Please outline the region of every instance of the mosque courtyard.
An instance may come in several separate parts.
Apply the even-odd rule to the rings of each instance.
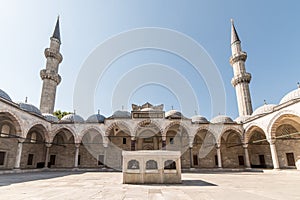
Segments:
[[[157,200],[168,199],[172,200],[181,199],[187,200],[192,199],[199,200],[228,199],[232,200],[237,199],[252,200],[265,199],[263,200],[273,199],[300,199],[300,192],[299,188],[300,180],[300,172],[295,170],[282,170],[278,171],[272,170],[266,170],[263,172],[213,172],[191,173],[182,173],[183,184],[155,185],[136,185],[122,184],[122,173],[116,172],[61,172],[57,171],[22,173],[4,174],[0,175],[0,187],[1,199],[78,199],[121,199],[119,200],[139,199],[144,200],[149,199]]]

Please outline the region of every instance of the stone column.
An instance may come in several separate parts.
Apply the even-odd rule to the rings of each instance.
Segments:
[[[275,141],[270,141],[270,147],[272,159],[273,164],[273,168],[275,169],[279,169],[279,164],[277,152],[275,144]]]
[[[45,164],[44,168],[48,168],[49,157],[49,153],[51,145],[51,144],[48,143],[45,145],[46,147],[45,162]]]
[[[218,168],[222,168],[222,160],[221,153],[220,144],[217,144],[216,146],[217,152],[218,166]]]
[[[135,139],[131,139],[131,151],[135,151],[136,141]]]
[[[246,169],[250,169],[251,167],[250,159],[248,149],[248,145],[246,144],[243,145],[245,157],[245,165]]]
[[[15,164],[14,168],[16,169],[20,169],[21,158],[22,154],[23,142],[26,140],[22,139],[19,139],[18,141],[17,152],[16,157]]]
[[[78,163],[79,149],[80,145],[81,144],[77,143],[75,145],[75,160],[74,167],[77,168],[78,168]]]

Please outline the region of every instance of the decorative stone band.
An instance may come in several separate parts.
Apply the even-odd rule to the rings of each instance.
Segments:
[[[243,51],[239,52],[238,54],[233,54],[235,55],[231,56],[229,61],[231,65],[232,65],[237,62],[239,61],[243,61],[245,62],[247,58],[247,53],[245,52],[241,52]]]
[[[60,64],[62,62],[63,58],[61,54],[59,54],[61,53],[55,50],[50,48],[46,48],[44,52],[46,58],[51,57],[52,57],[58,60]]]
[[[251,74],[246,72],[246,73],[236,76],[233,77],[231,81],[231,83],[233,86],[234,88],[237,84],[242,83],[250,83],[251,79]]]
[[[46,79],[50,79],[56,82],[57,84],[58,85],[61,81],[61,76],[58,74],[52,71],[51,71],[44,69],[40,71],[40,76],[42,80]]]

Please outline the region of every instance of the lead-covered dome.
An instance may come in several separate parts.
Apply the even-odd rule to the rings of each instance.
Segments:
[[[176,110],[169,110],[171,111],[167,111],[165,114],[165,118],[168,119],[179,119],[184,118],[184,117],[180,111]]]
[[[92,115],[89,117],[88,118],[86,121],[88,123],[104,123],[105,117],[103,115],[97,114],[93,114],[95,115]]]
[[[298,89],[292,91],[287,94],[281,99],[280,104],[282,104],[287,102],[291,100],[298,99],[300,98],[300,88],[296,88]]]
[[[276,105],[274,104],[265,104],[265,105],[258,107],[252,114],[252,116],[257,115],[265,114],[273,111],[273,110]]]
[[[6,100],[11,101],[12,101],[10,97],[7,93],[0,89],[0,97]]]
[[[205,123],[209,123],[209,122],[205,117],[200,115],[195,115],[197,116],[193,116],[191,119],[192,123],[197,124]]]
[[[52,114],[48,113],[44,113],[42,114],[46,120],[50,122],[55,122],[56,124],[59,120],[58,117]]]
[[[34,114],[41,115],[42,115],[41,111],[36,107],[34,105],[27,103],[20,102],[19,105],[19,107],[23,110]]]
[[[84,119],[80,116],[73,113],[66,115],[61,119],[61,122],[76,123],[84,123]]]
[[[131,118],[131,116],[130,112],[126,111],[122,111],[118,110],[119,111],[115,111],[111,117],[112,118]]]
[[[210,120],[211,123],[216,123],[214,124],[221,123],[233,123],[234,121],[229,117],[225,115],[219,115]]]

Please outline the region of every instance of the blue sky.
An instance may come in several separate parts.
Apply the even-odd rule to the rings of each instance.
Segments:
[[[5,1],[1,0],[0,15],[1,30],[0,34],[1,54],[0,65],[1,71],[0,88],[7,92],[15,102],[24,101],[27,95],[29,102],[39,107],[40,93],[42,85],[39,72],[45,65],[44,48],[49,47],[49,38],[53,31],[57,15],[60,14],[62,43],[61,50],[64,59],[60,66],[59,73],[62,77],[62,81],[57,90],[56,109],[73,111],[73,93],[77,77],[83,64],[93,50],[109,38],[122,32],[137,28],[150,27],[157,27],[171,29],[182,33],[190,37],[201,45],[207,52],[217,66],[223,80],[226,93],[226,111],[220,111],[220,114],[226,114],[234,118],[238,116],[235,92],[230,82],[233,75],[232,69],[228,61],[230,56],[230,19],[233,18],[242,43],[243,50],[247,52],[248,58],[245,69],[252,74],[252,80],[250,86],[254,109],[262,105],[264,99],[269,103],[278,104],[281,98],[288,92],[296,88],[296,83],[300,80],[299,76],[300,50],[300,20],[300,3],[296,1],[244,1],[232,0],[224,1],[220,0],[200,1],[163,1],[159,0],[145,1],[141,0],[115,1],[25,1]],[[165,110],[176,109],[182,110],[180,102],[168,87],[163,87],[159,84],[147,85],[136,90],[124,105],[116,105],[112,108],[110,93],[117,81],[128,71],[139,65],[147,63],[159,63],[173,67],[187,79],[195,91],[199,104],[199,109],[195,108],[198,114],[204,115],[209,119],[213,117],[210,95],[204,80],[195,74],[191,65],[180,58],[162,51],[145,49],[133,52],[119,59],[111,65],[104,79],[98,83],[94,96],[95,103],[94,107],[95,113],[99,108],[103,114],[107,116],[111,115],[114,109],[122,108],[130,110],[130,103],[141,104],[148,101],[154,104],[165,103]],[[181,111],[189,117],[195,113]]]

